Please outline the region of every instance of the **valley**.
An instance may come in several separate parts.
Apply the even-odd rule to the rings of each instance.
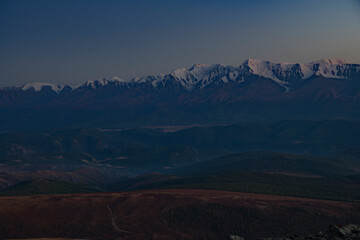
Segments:
[[[0,239],[9,240],[360,240],[360,30],[359,20],[360,0],[315,0],[288,1],[284,0],[175,0],[171,1],[157,0],[75,0],[0,0]]]
[[[158,239],[226,239],[232,235],[253,239],[291,235],[307,235],[326,230],[329,224],[360,224],[360,176],[359,65],[328,59],[307,64],[277,64],[265,61],[247,61],[238,67],[218,65],[196,65],[189,69],[175,70],[167,75],[143,77],[126,82],[118,78],[89,81],[77,88],[50,84],[29,84],[0,90],[0,238],[19,239]]]

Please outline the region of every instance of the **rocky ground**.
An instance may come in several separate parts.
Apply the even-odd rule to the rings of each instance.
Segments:
[[[295,236],[287,236],[279,238],[266,238],[262,240],[359,240],[360,238],[360,226],[354,225],[355,224],[350,224],[345,226],[337,225],[331,225],[330,224],[329,229],[326,233],[320,232],[318,234],[314,235],[309,235],[304,237],[293,235]],[[229,236],[228,240],[244,240],[244,238],[239,236],[234,235],[230,235],[232,236]]]

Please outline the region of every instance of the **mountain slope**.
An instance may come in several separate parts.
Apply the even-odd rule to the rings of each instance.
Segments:
[[[211,160],[194,164],[181,170],[176,170],[177,173],[189,175],[221,174],[226,174],[240,172],[267,172],[293,175],[316,176],[326,176],[359,174],[359,169],[352,164],[344,163],[334,159],[300,155],[295,155],[271,152],[259,152],[250,152],[225,156]]]
[[[351,203],[254,194],[217,191],[195,190],[160,190],[156,191],[145,191],[118,193],[107,193],[39,196],[5,197],[0,197],[0,239],[47,238],[100,239],[106,240],[115,239],[133,240],[164,239],[170,240],[181,239],[193,240],[198,239],[206,239],[211,240],[226,239],[231,235],[240,235],[247,239],[257,239],[271,236],[278,237],[291,234],[303,235],[326,230],[329,224],[360,224],[360,218],[359,213],[360,207],[358,203]]]
[[[222,174],[213,174],[209,175],[180,177],[153,173],[154,174],[140,176],[124,181],[120,181],[113,184],[109,187],[113,191],[126,191],[158,189],[199,189],[216,190],[240,192],[259,193],[264,194],[290,196],[345,201],[360,201],[360,175],[354,175],[338,177],[316,177],[306,176],[299,174],[288,175],[280,174],[252,172],[254,173],[244,172],[240,173]]]
[[[129,127],[149,125],[177,125],[199,123],[217,124],[234,123],[241,121],[274,121],[292,119],[332,119],[339,118],[360,119],[360,65],[347,63],[341,60],[326,59],[306,64],[273,63],[266,61],[247,60],[238,67],[219,65],[195,65],[188,69],[178,69],[166,75],[150,76],[127,81],[117,78],[89,81],[78,87],[63,86],[51,84],[28,84],[22,87],[5,88],[0,90],[0,130],[28,129],[70,127]]]
[[[0,191],[0,196],[17,196],[32,195],[55,194],[59,194],[82,193],[91,193],[104,191],[99,188],[90,186],[89,185],[70,183],[57,181],[53,180],[43,179],[35,179],[19,183]]]
[[[56,93],[61,94],[73,90],[88,88],[94,89],[104,87],[116,87],[135,88],[141,86],[153,87],[159,89],[173,85],[173,87],[181,87],[187,90],[194,90],[223,84],[233,82],[243,83],[251,76],[255,76],[270,79],[281,86],[288,91],[297,86],[300,81],[316,76],[332,79],[348,79],[360,76],[360,64],[351,64],[345,60],[337,59],[323,59],[321,60],[312,62],[307,64],[273,63],[269,61],[257,60],[247,60],[238,67],[231,66],[227,66],[220,64],[209,65],[203,64],[196,64],[188,69],[183,68],[177,69],[168,74],[155,76],[151,75],[140,78],[135,78],[128,81],[122,79],[118,77],[113,77],[110,79],[105,79],[92,81],[88,81],[82,85],[77,87],[71,87],[68,85],[59,85],[47,83],[30,83],[20,87],[5,88],[4,90],[11,90],[34,91],[38,92],[46,90],[51,90]]]

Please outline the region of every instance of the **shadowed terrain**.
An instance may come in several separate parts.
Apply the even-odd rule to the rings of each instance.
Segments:
[[[26,238],[55,237],[99,239],[224,239],[231,234],[240,235],[248,239],[255,239],[260,237],[279,236],[290,234],[307,234],[327,229],[329,224],[360,223],[360,203],[328,201],[254,194],[201,190],[158,190],[137,192],[63,195],[30,196],[18,197],[0,197],[0,224],[2,228],[0,238]]]

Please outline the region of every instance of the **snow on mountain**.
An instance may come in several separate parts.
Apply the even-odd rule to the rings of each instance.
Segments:
[[[36,91],[40,91],[44,89],[44,87],[50,87],[54,92],[59,93],[68,85],[63,85],[47,83],[29,83],[24,85],[20,88],[24,91],[31,89],[34,89]]]
[[[280,63],[274,63],[269,61],[259,60],[247,60],[238,67],[225,66],[220,64],[211,65],[197,64],[188,69],[183,68],[172,71],[170,75],[179,81],[183,87],[189,90],[206,87],[208,85],[217,81],[221,81],[225,83],[232,81],[242,82],[246,76],[250,74],[260,76],[266,78],[271,79],[284,88],[285,92],[290,91],[296,81],[304,80],[314,76],[322,76],[326,78],[337,78],[339,79],[348,78],[350,73],[355,71],[356,73],[360,73],[360,65],[349,64],[348,62],[342,59],[324,59],[306,64]]]
[[[94,89],[98,87],[103,87],[111,84],[117,86],[126,84],[130,82],[122,79],[116,76],[113,77],[109,79],[106,79],[104,78],[100,80],[93,80],[87,81],[84,85],[83,83],[82,87],[89,87]]]
[[[317,76],[322,76],[326,78],[344,79],[349,78],[351,74],[355,74],[360,73],[360,64],[351,64],[347,61],[343,59],[321,59],[323,60],[319,60],[306,64],[300,64],[302,73],[302,79],[307,79],[314,75]]]
[[[312,64],[315,75],[322,76],[328,78],[336,78],[343,79],[348,77],[344,74],[345,67],[349,65],[350,64],[346,61],[342,59],[323,59],[321,60],[310,63],[311,66]]]
[[[209,73],[205,71],[210,67],[207,65],[194,65],[192,68],[188,69],[183,68],[174,70],[169,74],[172,76],[181,83],[183,87],[189,90],[193,89],[195,85],[202,81],[205,76],[208,76]]]
[[[181,83],[181,84],[185,89],[190,90],[202,88],[207,86],[210,84],[228,83],[229,81],[233,81],[237,80],[239,76],[239,72],[237,71],[235,67],[229,66],[225,66],[221,64],[208,65],[204,64],[194,64],[191,68],[187,69],[183,68],[174,70],[168,75],[174,78]]]
[[[250,73],[266,78],[272,79],[273,80],[280,85],[285,88],[286,91],[289,91],[289,86],[288,88],[289,82],[285,80],[289,74],[289,72],[294,65],[295,64],[285,63],[273,63],[268,61],[254,60],[248,60],[243,63],[243,65],[239,68],[244,67],[249,69]]]
[[[141,84],[147,84],[155,88],[167,87],[167,81],[172,81],[188,90],[200,89],[209,86],[216,86],[220,84],[232,82],[244,82],[250,75],[258,76],[272,80],[284,88],[285,92],[290,91],[296,84],[296,82],[304,80],[314,76],[321,76],[327,78],[344,79],[352,77],[355,74],[360,75],[360,64],[352,64],[342,59],[323,59],[306,64],[278,63],[274,63],[269,61],[257,60],[247,60],[237,67],[229,66],[225,66],[221,64],[205,65],[207,64],[196,64],[187,69],[185,68],[176,69],[168,74],[161,74],[156,76],[150,75],[140,78],[136,78],[129,80],[124,80],[116,76],[109,79],[105,79],[88,81],[82,85],[74,87],[70,87],[66,85],[61,85],[46,83],[30,83],[20,87],[24,91],[28,90],[32,88],[36,91],[41,91],[46,87],[50,87],[55,92],[59,94],[66,87],[72,90],[83,87],[89,87],[93,89],[106,86],[113,87],[125,86],[130,88],[138,86]]]
[[[155,88],[156,88],[159,82],[163,79],[165,75],[164,74],[160,74],[156,76],[153,75],[149,75],[141,78],[135,78],[130,81],[130,83],[134,85],[138,84],[149,83]]]
[[[110,81],[125,82],[130,82],[128,81],[123,79],[117,76],[112,76],[114,77],[110,78]]]
[[[350,62],[344,59],[332,59],[327,58],[319,60],[318,60],[311,63],[309,64],[313,64],[328,65],[333,65],[346,64],[350,64]]]
[[[240,67],[247,67],[251,73],[256,75],[274,80],[275,82],[284,87],[287,92],[292,85],[292,81],[303,80],[307,79],[313,76],[321,76],[327,78],[343,79],[348,78],[352,74],[360,73],[360,64],[351,64],[347,61],[342,59],[323,59],[305,64],[277,63],[273,63],[268,61],[254,60],[248,60],[243,63]]]
[[[171,75],[175,77],[175,78],[182,79],[186,79],[190,77],[190,74],[188,70],[184,68],[179,68],[181,69],[177,69],[173,71],[172,71]]]

